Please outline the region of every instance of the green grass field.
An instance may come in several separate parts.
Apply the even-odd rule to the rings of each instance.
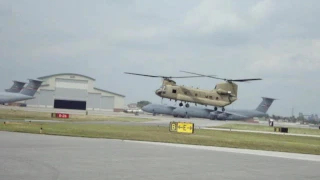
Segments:
[[[26,111],[18,110],[4,109],[0,109],[0,119],[11,120],[23,120],[27,119],[40,120],[51,120],[72,121],[111,121],[132,122],[141,122],[150,121],[153,119],[145,118],[127,117],[113,116],[95,115],[91,115],[71,114],[69,119],[65,119],[53,118],[51,117],[51,113],[47,112],[40,112]]]
[[[241,124],[223,124],[225,125],[217,126],[213,126],[216,128],[223,128],[241,130],[246,130],[261,131],[270,132],[274,132],[274,127],[270,127],[267,125],[259,125]],[[302,128],[292,127],[288,127],[288,131],[289,133],[298,134],[303,134],[316,135],[320,135],[320,130],[318,129]],[[277,127],[279,126],[274,126]]]
[[[17,123],[9,122],[7,125],[1,124],[0,129],[2,131],[22,132],[33,133],[39,133],[41,125],[43,129],[43,134],[86,137],[97,138],[104,138],[119,139],[164,142],[187,144],[227,147],[253,149],[275,151],[290,152],[312,154],[320,155],[320,139],[311,137],[301,137],[278,135],[250,133],[236,132],[229,132],[210,130],[203,130],[195,129],[195,134],[180,134],[169,132],[169,129],[165,127],[133,126],[122,125],[88,124],[53,123],[43,123],[42,125],[39,123],[25,123],[27,122]]]

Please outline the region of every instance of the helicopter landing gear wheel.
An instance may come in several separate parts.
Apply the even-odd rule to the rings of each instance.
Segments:
[[[179,104],[180,107],[184,105],[183,104],[182,102],[180,103]]]
[[[225,108],[223,106],[222,109],[223,113],[225,110]]]
[[[189,106],[188,102],[185,106],[188,108]]]
[[[217,111],[219,109],[216,107],[214,107],[214,111]]]

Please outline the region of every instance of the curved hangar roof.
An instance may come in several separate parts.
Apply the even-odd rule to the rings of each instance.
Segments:
[[[54,74],[40,77],[37,79],[44,79],[56,76],[70,75],[69,76],[71,75],[84,77],[91,80],[95,81],[95,79],[91,77],[85,75],[73,73],[57,73],[59,74]]]
[[[40,77],[37,79],[45,79],[57,76],[61,76],[65,75],[72,76],[79,76],[95,81],[95,79],[91,77],[85,75],[74,73],[56,73],[58,74],[54,74]],[[94,89],[105,92],[113,94],[124,97],[126,96],[124,95],[113,92],[98,88],[94,87]]]

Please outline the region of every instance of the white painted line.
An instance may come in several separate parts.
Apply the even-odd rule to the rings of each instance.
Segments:
[[[294,153],[280,152],[272,151],[252,150],[248,149],[228,148],[223,147],[207,146],[194,145],[180,144],[168,143],[154,142],[140,141],[122,140],[126,142],[136,143],[140,143],[156,145],[168,146],[182,148],[189,148],[203,150],[217,151],[222,152],[226,152],[244,154],[255,155],[273,157],[290,159],[311,161],[320,162],[320,155],[304,154]]]
[[[260,131],[248,130],[240,130],[234,129],[218,128],[203,128],[201,129],[212,130],[226,131],[241,132],[247,132],[264,134],[268,134],[283,135],[297,136],[310,137],[315,137],[320,138],[320,135],[316,135],[302,134],[285,133],[277,132]]]

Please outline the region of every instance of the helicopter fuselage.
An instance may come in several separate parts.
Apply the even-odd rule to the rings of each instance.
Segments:
[[[236,95],[230,95],[232,91],[226,91],[222,89],[205,90],[201,89],[182,86],[176,85],[163,85],[160,89],[156,90],[155,94],[161,97],[178,101],[187,102],[204,105],[208,105],[218,107],[224,107],[232,103],[237,100],[237,99]],[[224,85],[223,82],[222,85]]]

